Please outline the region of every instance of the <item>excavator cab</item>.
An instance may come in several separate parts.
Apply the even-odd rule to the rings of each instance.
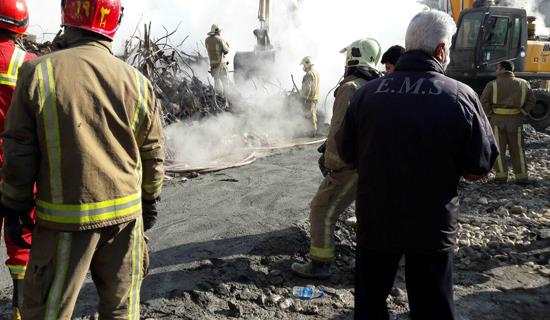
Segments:
[[[480,95],[487,83],[495,78],[496,65],[503,60],[511,60],[515,65],[515,73],[518,77],[538,83],[539,89],[533,90],[537,101],[535,108],[530,112],[529,123],[536,129],[542,131],[550,126],[550,37],[536,35],[535,17],[527,17],[525,9],[495,6],[493,1],[454,0],[452,8],[453,16],[457,22],[457,32],[453,38],[451,50],[451,61],[447,71],[447,75],[471,86]],[[466,3],[468,9],[461,11],[459,3]]]
[[[451,52],[451,62],[447,71],[450,76],[467,83],[478,92],[482,91],[488,81],[493,79],[497,64],[505,59],[513,61],[518,72],[523,71],[526,53],[527,31],[525,27],[527,18],[525,10],[521,9],[502,7],[483,7],[464,11],[459,20],[457,33],[454,37]]]

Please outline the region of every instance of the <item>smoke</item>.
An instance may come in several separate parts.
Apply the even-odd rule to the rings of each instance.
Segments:
[[[542,35],[550,35],[550,0],[503,0],[497,3],[501,5],[513,7],[518,8],[522,8],[526,10],[528,16],[533,16],[537,18],[535,22],[537,30],[537,34]]]
[[[269,85],[256,87],[251,84],[238,88],[244,99],[238,104],[236,114],[224,114],[202,121],[192,121],[176,124],[166,130],[169,144],[175,148],[175,158],[190,164],[209,163],[222,156],[250,146],[267,145],[294,138],[308,133],[308,124],[299,108],[288,107],[282,97],[281,92],[292,90],[291,74],[295,77],[299,87],[303,73],[299,64],[303,56],[312,56],[316,68],[321,74],[322,97],[318,109],[330,118],[332,100],[331,89],[337,85],[344,72],[345,57],[339,51],[357,39],[371,37],[377,39],[384,50],[395,44],[403,44],[406,28],[411,18],[424,7],[413,0],[395,0],[375,1],[353,0],[328,1],[308,0],[278,0],[271,3],[271,40],[278,53],[277,63]],[[182,49],[205,54],[204,39],[212,24],[217,23],[223,30],[223,37],[230,43],[232,54],[238,51],[252,51],[257,41],[251,32],[260,25],[257,20],[258,0],[126,0],[123,23],[115,41],[115,48],[120,51],[126,39],[141,29],[140,25],[149,21],[153,23],[153,34],[159,36],[179,26],[174,42],[187,38]],[[58,5],[42,0],[28,0],[31,11],[30,32],[45,39],[51,38],[59,28],[60,14]],[[198,73],[207,78],[207,67],[203,66]]]

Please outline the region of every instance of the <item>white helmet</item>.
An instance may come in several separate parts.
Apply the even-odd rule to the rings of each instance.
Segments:
[[[311,57],[309,56],[307,56],[303,58],[300,64],[304,66],[313,66],[314,64]]]
[[[378,64],[382,55],[382,49],[379,43],[376,39],[370,38],[366,38],[355,41],[347,47],[339,51],[342,53],[346,53],[346,66],[350,67],[359,66],[367,66],[373,68]]]
[[[220,33],[221,32],[221,28],[216,24],[213,24],[211,27],[211,31],[207,34],[210,35],[215,35]]]

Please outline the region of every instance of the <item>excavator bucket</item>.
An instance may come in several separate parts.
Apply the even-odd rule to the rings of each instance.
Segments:
[[[270,75],[276,60],[276,50],[272,49],[268,50],[259,50],[248,52],[236,52],[234,59],[234,78],[237,83],[242,83],[251,80],[258,79],[262,79]]]

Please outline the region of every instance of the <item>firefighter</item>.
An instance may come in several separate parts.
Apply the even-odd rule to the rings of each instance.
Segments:
[[[381,63],[385,65],[386,73],[388,75],[394,72],[398,61],[405,51],[404,47],[397,45],[395,45],[391,47],[382,55],[382,58]]]
[[[357,90],[364,86],[368,81],[379,78],[380,74],[375,68],[381,56],[381,49],[379,43],[374,39],[369,38],[356,41],[342,51],[347,54],[345,75],[335,92],[335,100],[333,108],[333,114],[325,149],[320,161],[321,170],[325,177],[310,205],[311,242],[310,251],[310,262],[304,264],[294,263],[291,268],[297,275],[310,278],[324,278],[330,276],[330,267],[335,258],[333,233],[336,222],[341,213],[345,211],[355,199],[357,184],[357,173],[339,157],[335,137],[345,115],[351,99]]]
[[[36,181],[38,192],[36,198],[37,224],[34,230],[30,262],[25,278],[25,291],[22,311],[23,319],[70,319],[80,290],[90,269],[100,300],[98,308],[99,319],[139,319],[140,286],[148,265],[144,232],[154,224],[157,213],[156,207],[162,187],[164,150],[159,108],[152,85],[142,74],[113,55],[112,42],[121,20],[122,8],[119,0],[89,0],[84,2],[77,0],[63,0],[61,4],[64,30],[64,49],[23,64],[3,135],[5,152],[4,179],[1,186],[3,205],[16,216],[24,215],[34,203],[32,188]]]
[[[221,36],[221,28],[215,24],[213,24],[207,38],[206,38],[205,42],[210,62],[210,72],[214,80],[214,86],[216,91],[221,94],[224,94],[228,87],[228,82],[229,84],[226,56],[229,52],[229,45]]]
[[[508,167],[505,155],[508,148],[512,161],[514,174],[517,182],[522,183],[528,181],[528,175],[523,146],[523,126],[526,122],[526,118],[535,105],[536,99],[527,80],[516,78],[514,74],[514,64],[509,61],[502,61],[496,67],[496,71],[497,79],[487,84],[484,90],[481,98],[485,111],[490,119],[494,133],[501,152],[495,165],[496,176],[495,182],[508,182]]]
[[[315,136],[317,132],[317,105],[320,98],[320,76],[318,72],[313,68],[314,64],[311,57],[308,56],[302,59],[301,64],[305,73],[302,83],[301,95],[303,100],[305,111],[306,118],[311,120],[312,124],[312,136]]]
[[[20,66],[26,61],[33,59],[34,55],[27,53],[17,45],[18,41],[27,30],[29,15],[25,0],[7,0],[0,2],[0,132],[4,131],[4,124],[16,83]],[[19,225],[17,217],[8,215],[9,211],[0,209],[0,235],[3,224],[5,229],[4,240],[6,245],[8,258],[6,263],[13,281],[12,319],[21,319],[20,311],[23,294],[23,281],[30,252],[31,231],[29,227],[33,225],[34,210],[30,210],[24,217],[28,225],[24,229]],[[0,139],[0,168],[3,164],[3,158]]]

